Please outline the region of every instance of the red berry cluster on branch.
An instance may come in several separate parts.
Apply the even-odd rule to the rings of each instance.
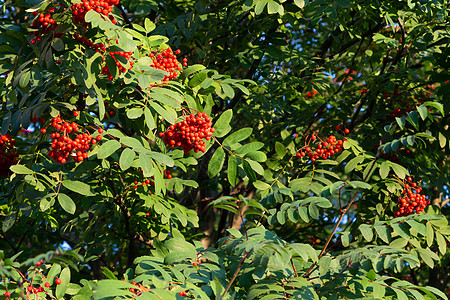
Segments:
[[[180,49],[176,50],[174,55],[171,48],[169,46],[167,49],[159,53],[151,53],[150,56],[153,60],[151,67],[163,70],[168,72],[169,74],[164,77],[163,81],[168,81],[174,79],[178,77],[178,71],[182,70],[181,63],[177,60],[177,56],[175,54],[180,54]],[[183,66],[187,66],[187,60],[185,57],[183,60]]]
[[[206,113],[199,113],[196,115],[191,114],[183,121],[169,126],[167,131],[159,133],[159,136],[163,138],[165,144],[172,148],[177,146],[182,148],[186,154],[193,149],[196,153],[200,151],[205,152],[206,148],[205,149],[206,144],[202,139],[209,140],[215,130],[211,128],[212,124],[211,119]]]
[[[97,43],[95,44],[90,40],[84,36],[80,36],[77,32],[73,34],[74,39],[84,44],[89,47],[93,48],[97,51],[102,50],[102,51],[106,51],[106,46],[102,43]]]
[[[134,61],[130,60],[131,56],[134,53],[132,52],[116,51],[118,52],[109,52],[109,53],[114,60],[119,70],[119,72],[125,73],[127,70],[131,70],[134,64]],[[118,55],[124,57],[130,63],[130,67],[128,69],[121,64],[115,56],[116,55]],[[113,79],[113,77],[110,72],[107,66],[108,65],[105,65],[102,70],[102,74],[107,75],[108,78],[111,82]]]
[[[306,97],[306,99],[309,99],[313,97],[319,93],[314,89],[311,90],[313,91],[308,91]]]
[[[15,147],[16,141],[8,134],[4,135],[0,135],[0,176],[7,176],[10,172],[9,168],[11,167],[9,166],[16,164],[18,161],[18,154]]]
[[[151,186],[155,186],[154,180],[154,176],[152,176],[151,179],[147,179],[143,180],[140,184],[137,180],[133,182],[135,183],[134,184],[133,188],[136,189],[138,188],[139,184],[143,185],[141,186],[146,186],[150,185]],[[164,175],[167,179],[171,179],[172,177],[172,176],[169,170],[164,170]],[[142,169],[138,170],[142,173],[143,173]],[[152,193],[151,190],[150,193]]]
[[[308,156],[312,162],[313,162],[320,158],[326,159],[343,150],[343,142],[347,139],[339,140],[333,135],[329,136],[325,141],[320,139],[317,145],[311,144],[316,141],[318,137],[314,134],[313,134],[310,139],[308,144],[301,148],[295,155],[300,158],[303,157]]]
[[[112,22],[114,24],[118,21],[110,14],[113,8],[113,6],[118,4],[120,0],[83,0],[82,3],[73,4],[71,8],[72,8],[73,20],[74,18],[74,24],[82,24],[83,26],[87,26],[87,23],[85,21],[85,16],[88,11],[93,10],[100,14],[107,16]]]
[[[60,3],[50,7],[45,11],[41,13],[35,10],[32,14],[35,18],[31,24],[31,28],[35,30],[31,33],[36,37],[30,41],[33,45],[34,44],[41,39],[41,36],[49,33],[53,31],[58,25],[53,16],[54,13],[60,10],[64,6]],[[63,33],[55,33],[55,37],[61,37]]]
[[[80,133],[81,131],[77,123],[72,122],[68,122],[62,119],[59,116],[52,119],[51,125],[56,131],[50,134],[52,139],[51,144],[52,150],[47,154],[57,163],[66,163],[71,156],[75,162],[80,162],[89,157],[87,153],[91,146],[91,145],[95,144],[103,138],[98,134],[96,138],[92,138],[88,132]],[[42,128],[40,132],[44,134],[47,132],[47,128]],[[98,132],[99,134],[103,133],[103,129],[99,128]]]
[[[421,195],[422,188],[417,186],[417,183],[413,182],[412,178],[408,177],[403,189],[402,194],[403,194],[398,200],[398,210],[395,214],[396,217],[405,216],[415,213],[421,213],[424,209],[431,201],[427,200],[425,195]]]

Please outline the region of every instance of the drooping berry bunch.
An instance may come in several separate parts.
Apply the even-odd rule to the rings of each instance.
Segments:
[[[103,133],[103,129],[99,127],[98,132],[100,134],[95,137],[97,138],[92,138],[90,134],[86,132],[82,133],[78,125],[74,122],[67,122],[59,116],[52,119],[51,125],[56,131],[50,134],[52,139],[51,144],[52,150],[47,153],[56,163],[66,163],[71,156],[75,162],[80,162],[89,157],[87,153],[91,146],[91,145],[95,144],[102,139],[101,133]],[[45,128],[41,128],[41,133],[45,134],[48,130]]]
[[[164,77],[163,81],[168,81],[177,78],[178,73],[181,69],[181,63],[177,60],[177,56],[175,54],[180,54],[180,49],[176,50],[174,54],[171,48],[169,47],[166,49],[159,53],[152,53],[148,56],[154,60],[150,67],[163,70],[168,72],[169,74]],[[185,57],[183,60],[183,66],[187,66],[187,60]]]
[[[191,114],[183,121],[169,126],[167,131],[159,133],[159,136],[163,138],[165,144],[172,148],[175,147],[181,147],[186,154],[193,149],[196,153],[200,151],[205,152],[206,148],[205,147],[206,145],[203,139],[209,140],[215,130],[211,128],[212,124],[211,119],[206,113],[199,113],[196,115]]]
[[[402,192],[402,196],[399,197],[397,205],[398,206],[398,210],[395,214],[396,217],[405,216],[415,213],[421,213],[424,209],[431,201],[427,200],[425,195],[421,195],[422,188],[417,186],[417,183],[413,182],[412,178],[408,177],[405,184]]]
[[[85,27],[88,25],[85,21],[85,16],[88,11],[93,10],[100,14],[107,16],[112,22],[114,24],[118,21],[110,14],[114,6],[118,4],[120,0],[83,0],[82,3],[73,4],[71,8],[73,16],[74,24],[80,24]]]
[[[42,35],[44,35],[54,31],[58,24],[53,17],[54,14],[62,9],[63,5],[60,2],[54,5],[47,8],[46,11],[39,13],[38,11],[34,11],[32,14],[35,18],[30,26],[33,30],[32,34],[36,37],[30,41],[33,44],[40,40]],[[64,34],[60,33],[55,33],[55,37],[60,37]]]
[[[333,135],[329,136],[327,139],[323,140],[319,139],[318,143],[314,144],[318,138],[316,134],[313,134],[310,139],[308,144],[303,147],[297,151],[296,156],[300,158],[303,157],[308,156],[312,162],[313,162],[320,158],[326,159],[343,150],[343,142],[347,139],[339,140]]]
[[[9,169],[10,167],[18,162],[18,156],[19,156],[15,147],[16,141],[8,134],[4,135],[0,135],[0,176],[6,176],[10,173]]]
[[[131,56],[134,53],[132,52],[116,51],[118,52],[109,52],[109,53],[114,60],[120,72],[124,73],[132,68],[134,64],[134,61],[130,60]],[[123,57],[128,61],[129,61],[130,66],[128,69],[121,64],[115,56],[116,55],[118,55]],[[113,77],[110,72],[107,65],[105,65],[102,69],[102,74],[107,76],[110,81],[114,80],[113,79]]]

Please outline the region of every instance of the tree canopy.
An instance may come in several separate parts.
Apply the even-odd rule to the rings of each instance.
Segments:
[[[447,299],[449,280],[449,162],[450,29],[447,0],[297,0],[195,1],[113,0],[9,1],[1,1],[0,44],[0,197],[0,299]]]

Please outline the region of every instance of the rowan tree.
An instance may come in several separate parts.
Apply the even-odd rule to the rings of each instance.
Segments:
[[[447,299],[449,275],[449,177],[449,39],[448,1],[328,0],[165,1],[93,0],[31,1],[2,1],[0,61],[1,104],[0,169],[0,250],[0,299]]]

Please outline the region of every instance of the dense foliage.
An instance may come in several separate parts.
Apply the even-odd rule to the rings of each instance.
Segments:
[[[15,1],[3,0],[0,27],[1,136],[0,141],[0,277],[0,299],[360,299],[446,299],[449,265],[449,155],[450,43],[448,5],[446,0],[295,0],[197,1],[109,0]]]

